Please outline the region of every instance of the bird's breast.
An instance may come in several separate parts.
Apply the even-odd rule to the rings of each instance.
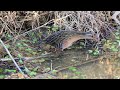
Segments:
[[[63,49],[62,47],[63,50],[71,46],[72,44],[80,39],[80,36],[74,36],[67,38],[68,39],[63,40],[63,46],[62,44]]]

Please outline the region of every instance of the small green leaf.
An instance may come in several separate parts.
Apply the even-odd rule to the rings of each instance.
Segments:
[[[92,50],[88,50],[89,53],[92,53],[94,51]]]
[[[81,73],[77,71],[76,73],[75,71],[75,74],[79,74]]]
[[[30,48],[28,48],[24,50],[28,51],[32,51],[32,49]]]
[[[23,43],[23,46],[29,46],[27,44]]]
[[[84,46],[86,44],[83,42],[79,42],[81,43],[79,44]]]
[[[99,50],[97,48],[93,53],[94,57],[95,56],[99,55]]]
[[[46,68],[45,67],[44,72],[47,72],[51,70],[50,68]]]
[[[113,42],[114,45],[116,45],[118,41],[117,42]],[[119,41],[120,43],[120,40]]]
[[[7,36],[8,38],[12,38],[12,37],[9,33]]]
[[[17,46],[22,46],[21,43],[17,43]]]
[[[51,76],[47,76],[48,79],[52,79],[52,77]]]
[[[106,43],[110,43],[110,40],[107,40]]]
[[[93,55],[95,56],[99,55],[99,52],[94,52]]]
[[[94,56],[98,55],[95,51],[93,54],[94,55],[96,55]]]
[[[119,32],[115,32],[116,35],[119,35],[120,33]]]
[[[5,72],[14,72],[15,74],[16,70],[5,69]]]
[[[10,48],[10,45],[7,44],[6,47],[9,48]]]
[[[35,37],[33,40],[33,43],[37,42],[37,39]]]
[[[57,25],[56,27],[55,25],[52,29],[53,31],[57,31],[58,29]]]
[[[45,61],[44,57],[43,59],[42,57],[39,61],[40,63]]]
[[[52,74],[56,74],[57,70],[52,70]]]
[[[20,58],[19,62],[20,64],[24,64],[22,60]]]
[[[0,75],[0,79],[4,79],[5,77],[5,75]]]
[[[32,70],[36,72],[38,70],[39,66],[35,68]]]
[[[2,73],[4,71],[1,67],[0,69],[0,73]]]
[[[118,36],[114,37],[117,39],[120,39],[120,37]]]
[[[117,48],[113,48],[112,50],[113,52],[117,52],[119,50]]]
[[[34,36],[34,33],[31,33],[31,36]]]
[[[69,70],[73,71],[77,71],[76,67],[69,67]]]
[[[32,52],[33,55],[37,54],[37,52]]]
[[[52,27],[48,26],[47,28],[50,29]]]
[[[22,55],[20,54],[18,54],[18,58],[22,58]]]
[[[115,40],[119,43],[120,41],[120,40]]]
[[[112,44],[111,49],[114,49],[115,47],[115,45],[113,45]]]
[[[6,55],[5,58],[9,58],[9,55]]]
[[[30,76],[34,76],[38,73],[32,71],[32,72],[29,73]]]
[[[27,67],[25,67],[25,70],[28,74],[30,71],[30,69],[29,71]]]

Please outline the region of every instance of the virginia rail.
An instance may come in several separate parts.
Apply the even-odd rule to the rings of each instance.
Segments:
[[[80,39],[91,39],[96,40],[96,37],[90,32],[82,32],[82,33],[79,31],[78,31],[70,30],[72,31],[68,30],[62,30],[58,31],[52,34],[46,38],[45,37],[45,41],[44,39],[43,41],[40,45],[41,49],[43,49],[49,52],[63,51],[65,49],[71,46],[72,44]]]

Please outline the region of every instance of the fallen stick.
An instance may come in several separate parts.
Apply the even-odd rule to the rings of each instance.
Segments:
[[[24,61],[32,60],[42,58],[54,57],[54,55],[46,54],[36,57],[26,57],[18,58],[14,58],[14,60],[20,60],[20,59]],[[3,61],[11,61],[13,59],[9,58],[1,58],[0,60]]]
[[[43,54],[37,57],[26,57],[18,58],[14,58],[14,60],[17,60],[15,61],[20,60],[27,61],[41,58],[56,58],[58,57],[53,54],[49,53],[47,54]],[[13,59],[10,58],[0,58],[0,61],[11,61]],[[63,54],[66,55],[68,54]]]

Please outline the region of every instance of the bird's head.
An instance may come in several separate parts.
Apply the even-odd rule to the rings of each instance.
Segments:
[[[92,32],[85,32],[80,34],[81,39],[91,39],[95,41],[98,41],[99,39],[97,34]]]

